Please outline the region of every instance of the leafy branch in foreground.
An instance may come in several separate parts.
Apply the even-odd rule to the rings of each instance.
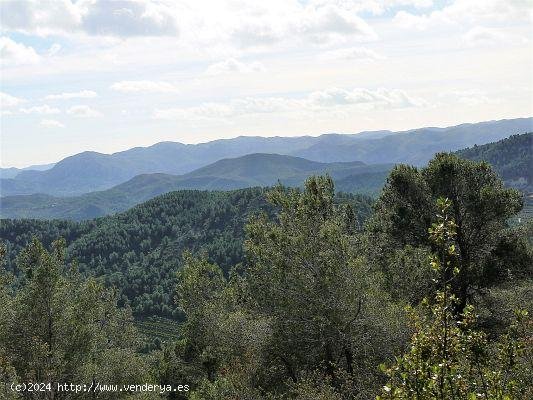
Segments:
[[[503,400],[532,398],[533,392],[529,384],[533,379],[531,372],[532,359],[530,330],[532,322],[526,311],[517,311],[515,321],[511,326],[507,334],[502,336],[495,345],[491,345],[485,333],[476,329],[476,317],[473,306],[467,305],[461,313],[456,313],[457,299],[451,291],[451,283],[459,275],[458,256],[455,246],[456,224],[449,214],[452,203],[447,199],[440,198],[437,202],[438,211],[437,222],[433,224],[429,231],[430,239],[439,251],[431,258],[430,266],[437,274],[437,282],[440,288],[431,304],[426,298],[421,304],[422,312],[418,313],[412,308],[408,310],[414,330],[408,352],[397,359],[392,366],[382,366],[382,370],[388,375],[389,381],[383,388],[378,400],[393,399],[397,400],[408,399],[426,400],[433,399],[499,399]]]

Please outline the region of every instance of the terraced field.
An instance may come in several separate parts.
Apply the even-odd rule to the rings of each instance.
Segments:
[[[174,340],[180,337],[180,326],[178,322],[166,318],[153,316],[141,321],[136,321],[135,323],[141,334],[152,340],[157,338],[164,342]]]
[[[531,193],[526,196],[524,207],[521,212],[517,215],[524,220],[528,220],[533,219],[533,193]]]

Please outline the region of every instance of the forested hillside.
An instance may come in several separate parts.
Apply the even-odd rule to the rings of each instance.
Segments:
[[[0,218],[31,218],[50,219],[54,218],[80,220],[89,219],[127,210],[133,206],[161,194],[180,189],[227,190],[258,186],[273,186],[279,182],[288,186],[301,186],[309,175],[329,173],[337,182],[340,191],[352,193],[377,194],[381,188],[392,165],[388,164],[367,165],[360,162],[334,163],[321,163],[294,157],[275,154],[262,154],[258,153],[235,158],[221,160],[187,174],[179,176],[164,174],[151,174],[139,175],[124,183],[107,190],[94,192],[74,197],[57,197],[41,194],[0,197]]]
[[[486,161],[497,171],[507,185],[511,187],[515,187],[526,192],[533,192],[533,133],[527,133],[519,135],[513,135],[508,138],[499,141],[461,150],[455,153],[460,157],[476,161]]]
[[[254,186],[271,186],[279,182],[288,186],[301,186],[308,175],[328,173],[334,178],[337,190],[344,192],[377,195],[381,189],[392,166],[388,164],[366,165],[360,162],[351,162],[321,163],[295,157],[273,154],[257,154],[221,160],[187,174],[179,176],[164,174],[150,174],[140,175],[124,183],[104,191],[99,191],[73,197],[57,197],[41,194],[0,197],[0,218],[24,218],[85,220],[124,211],[155,196],[175,190],[186,189],[217,190],[230,190]],[[506,186],[518,188],[526,194],[526,208],[522,215],[529,216],[531,211],[531,200],[527,195],[532,191],[533,150],[532,133],[515,135],[497,142],[461,150],[455,153],[460,157],[477,161],[483,160],[491,164],[504,180]]]
[[[502,178],[506,186],[519,189],[524,195],[524,206],[521,212],[517,216],[516,220],[528,220],[533,219],[533,133],[525,133],[527,134],[513,135],[508,138],[495,142],[458,151],[456,154],[460,157],[476,161],[487,161]]]
[[[60,220],[42,221],[25,219],[0,221],[0,240],[7,244],[7,269],[18,273],[15,260],[15,255],[35,237],[47,246],[61,236],[68,242],[68,260],[77,260],[81,273],[101,277],[108,286],[116,286],[120,292],[120,305],[131,304],[136,316],[156,315],[175,316],[172,297],[174,273],[181,266],[181,254],[186,249],[196,252],[206,252],[210,260],[217,263],[227,272],[231,266],[243,261],[242,243],[244,234],[243,227],[249,216],[262,210],[271,213],[273,209],[267,205],[264,197],[265,189],[254,188],[229,192],[185,191],[173,192],[153,199],[121,214],[78,223]],[[364,196],[342,195],[337,201],[353,203],[361,223],[370,213],[371,199]]]

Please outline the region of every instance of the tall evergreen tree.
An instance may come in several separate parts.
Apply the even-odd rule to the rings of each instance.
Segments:
[[[435,200],[440,197],[449,198],[452,203],[450,212],[457,225],[455,240],[460,264],[461,277],[454,282],[454,290],[458,298],[457,310],[461,311],[475,292],[507,277],[509,267],[513,268],[515,273],[526,274],[532,270],[526,256],[526,262],[501,268],[507,258],[515,257],[514,251],[521,252],[520,240],[510,240],[504,236],[508,219],[522,208],[522,196],[517,190],[505,188],[500,179],[487,163],[460,159],[452,154],[441,153],[436,155],[424,169],[400,165],[393,169],[375,207],[375,212],[367,226],[368,253],[371,259],[387,277],[387,282],[398,282],[409,270],[404,268],[397,256],[408,246],[424,251],[434,250],[434,245],[427,237],[427,231],[435,220]],[[410,293],[400,293],[392,284],[389,289],[398,296],[410,299]],[[503,240],[507,242],[508,251],[498,251]],[[419,263],[416,273],[425,267]]]

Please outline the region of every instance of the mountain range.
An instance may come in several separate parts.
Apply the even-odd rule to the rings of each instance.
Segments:
[[[230,190],[243,188],[272,186],[279,182],[288,186],[300,186],[309,175],[329,173],[336,181],[337,191],[374,194],[381,188],[393,164],[381,164],[367,165],[361,162],[322,163],[285,155],[256,153],[236,158],[224,159],[186,174],[180,176],[159,173],[138,175],[128,181],[109,189],[71,197],[59,197],[43,194],[7,196],[0,199],[0,217],[5,218],[38,218],[43,219],[62,218],[81,220],[98,217],[126,210],[135,205],[167,192],[184,189],[209,190]]]
[[[73,196],[96,191],[106,190],[142,174],[160,173],[174,175],[184,175],[223,159],[240,157],[255,153],[272,153],[302,158],[321,163],[352,162],[357,161],[369,164],[409,163],[415,165],[423,165],[438,151],[453,151],[502,139],[516,133],[533,131],[533,118],[520,118],[460,125],[446,128],[423,128],[400,132],[383,131],[363,132],[356,134],[328,134],[315,137],[308,136],[294,137],[240,137],[199,144],[185,144],[174,142],[161,142],[149,147],[139,147],[111,154],[84,152],[65,158],[46,170],[29,169],[16,171],[2,169],[0,183],[0,196],[32,194],[45,194],[53,196]],[[231,188],[239,186],[230,179],[227,183]]]
[[[177,190],[230,190],[256,186],[260,187],[271,186],[279,182],[288,186],[300,186],[309,175],[329,173],[334,179],[337,191],[352,193],[377,194],[383,185],[393,164],[378,164],[368,165],[358,161],[350,162],[322,163],[285,155],[257,153],[235,158],[224,159],[186,174],[177,176],[168,174],[142,174],[112,188],[72,197],[59,197],[42,194],[9,196],[0,199],[0,218],[24,218],[84,220],[120,212],[162,194]],[[506,185],[520,189],[526,194],[533,192],[533,132],[520,135],[514,135],[500,141],[461,150],[456,152],[460,157],[477,161],[485,161],[491,164],[501,177]]]
[[[239,185],[268,185],[278,180],[287,184],[297,184],[309,174],[328,172],[335,178],[337,188],[372,174],[383,174],[380,181],[382,186],[391,164],[367,165],[360,162],[320,163],[296,157],[271,154],[252,154],[241,157],[225,159],[180,176],[165,174],[143,174],[111,189],[70,198],[53,197],[46,195],[15,196],[2,199],[1,215],[47,218],[65,218],[52,220],[18,219],[3,219],[0,224],[0,240],[7,244],[6,263],[8,271],[16,270],[16,255],[35,236],[47,246],[58,237],[64,237],[69,244],[67,254],[71,260],[76,260],[80,272],[100,277],[106,285],[116,287],[122,302],[130,305],[136,317],[141,318],[151,315],[174,317],[173,296],[175,289],[175,270],[181,266],[181,254],[186,249],[207,254],[210,260],[218,264],[227,272],[230,267],[243,260],[242,245],[244,236],[243,227],[249,216],[261,211],[272,214],[273,208],[265,203],[265,189],[256,187],[229,191],[187,190],[171,191],[178,188],[198,185],[204,188],[231,187]],[[498,142],[473,147],[456,152],[461,157],[490,162],[508,185],[520,184],[524,190],[531,181],[532,144],[533,133],[510,136]],[[337,193],[335,201],[351,203],[361,224],[371,213],[372,199],[367,196]],[[89,218],[91,213],[95,216],[110,212],[115,214],[79,222],[64,220]],[[128,208],[125,212],[115,212]]]

